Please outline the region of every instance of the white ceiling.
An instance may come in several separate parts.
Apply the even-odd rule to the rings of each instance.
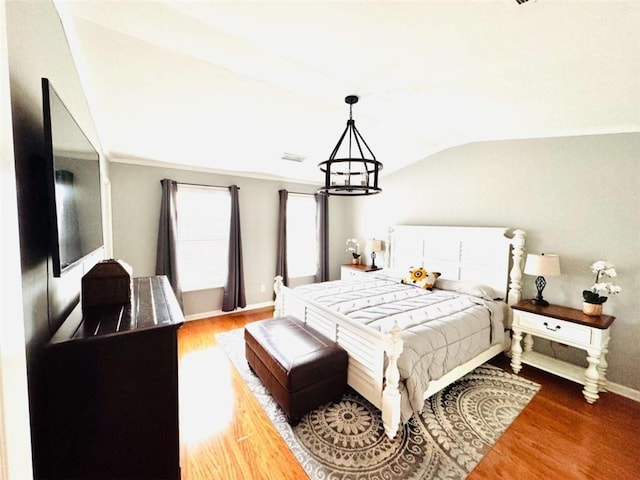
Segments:
[[[55,2],[65,23],[104,152],[114,161],[175,164],[191,167],[271,176],[321,183],[317,163],[327,158],[345,126],[349,111],[343,97],[352,93],[361,96],[353,111],[355,123],[387,174],[443,149],[474,141],[640,131],[640,2],[531,0],[519,6],[515,0],[346,2],[274,1],[111,1]],[[279,159],[286,152],[302,155],[308,159],[300,164]]]

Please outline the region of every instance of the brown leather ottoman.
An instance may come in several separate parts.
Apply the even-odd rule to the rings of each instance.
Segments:
[[[341,398],[346,388],[348,357],[347,352],[336,344],[295,318],[289,316],[258,321],[246,325],[244,331],[246,358],[250,367],[258,376],[284,412],[290,424],[296,424],[303,415],[325,403]]]

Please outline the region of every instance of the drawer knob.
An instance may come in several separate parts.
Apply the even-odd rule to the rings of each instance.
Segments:
[[[557,331],[561,329],[561,326],[559,325],[555,325],[553,328],[549,326],[548,322],[544,322],[544,325],[548,330],[553,331]]]

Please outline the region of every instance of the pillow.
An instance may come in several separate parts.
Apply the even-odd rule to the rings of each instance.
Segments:
[[[437,278],[441,275],[439,272],[427,272],[424,268],[420,267],[415,267],[410,269],[409,276],[405,277],[401,280],[401,283],[406,284],[413,285],[422,288],[430,290],[432,289],[435,283]]]
[[[376,275],[377,277],[385,279],[396,282],[402,282],[402,279],[405,277],[406,271],[405,269],[400,269],[384,268],[373,273],[373,275]]]
[[[435,286],[440,289],[453,291],[482,298],[488,300],[496,300],[498,296],[494,290],[494,289],[488,286],[477,283],[460,280],[455,280],[440,278],[438,278]]]

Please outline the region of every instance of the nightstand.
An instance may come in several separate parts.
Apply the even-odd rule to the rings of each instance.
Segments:
[[[371,267],[370,265],[354,264],[345,264],[341,266],[341,280],[345,280],[357,278],[370,273],[378,271],[383,269],[376,267]]]
[[[593,316],[586,315],[580,310],[554,305],[543,307],[532,304],[528,299],[513,306],[513,340],[511,350],[511,367],[516,374],[522,369],[522,362],[584,385],[583,394],[588,403],[594,403],[599,397],[598,392],[606,391],[606,373],[607,367],[606,356],[610,333],[610,327],[616,317],[607,315]],[[534,336],[571,346],[586,351],[588,366],[586,370],[578,366],[533,351]],[[524,349],[521,344],[524,335]]]

